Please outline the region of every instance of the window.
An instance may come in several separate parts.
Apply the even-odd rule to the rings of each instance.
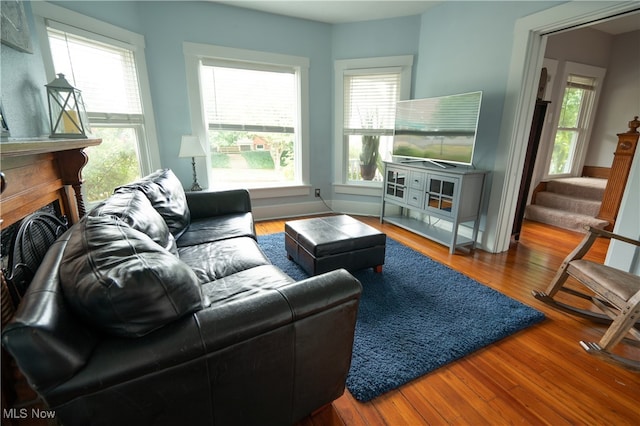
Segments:
[[[299,57],[185,42],[184,46],[194,134],[201,134],[208,142],[207,174],[210,188],[284,188],[278,195],[291,194],[286,190],[304,185],[308,180],[307,81],[308,59]],[[255,190],[251,196],[261,196]]]
[[[338,184],[361,185],[374,182],[377,187],[382,180],[382,161],[391,159],[396,102],[409,98],[412,56],[336,61],[336,143],[337,161],[336,180]]]
[[[371,70],[363,72],[344,73],[344,138],[348,153],[348,160],[347,181],[382,181],[382,160],[390,160],[390,154],[392,147],[396,103],[399,99],[400,77],[400,72],[373,73]]]
[[[43,38],[45,65],[51,76],[62,73],[71,84],[82,91],[93,137],[101,138],[103,144],[85,149],[89,160],[83,171],[85,199],[90,203],[107,198],[117,186],[130,182],[160,166],[152,113],[145,99],[150,99],[147,80],[140,75],[139,68],[145,69],[143,55],[138,54],[144,46],[143,37],[73,12],[47,4],[34,4],[37,28]],[[86,32],[83,28],[93,28]]]
[[[297,96],[296,71],[290,68],[268,70],[256,69],[245,63],[217,66],[204,62],[200,70],[202,94],[211,155],[213,186],[225,187],[289,185],[297,181],[295,173]]]
[[[604,70],[599,68],[577,64],[567,63],[562,94],[557,101],[561,106],[558,114],[556,129],[549,158],[547,177],[570,176],[579,174],[581,170],[596,107],[598,89],[604,76]]]

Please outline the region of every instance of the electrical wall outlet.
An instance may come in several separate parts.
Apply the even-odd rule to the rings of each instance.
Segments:
[[[315,191],[315,197],[319,197],[321,196],[321,192],[320,188],[316,188]]]

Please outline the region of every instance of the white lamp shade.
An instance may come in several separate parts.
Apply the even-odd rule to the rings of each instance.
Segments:
[[[197,136],[183,135],[182,137],[180,149],[179,153],[179,157],[203,157],[207,155],[202,144]]]

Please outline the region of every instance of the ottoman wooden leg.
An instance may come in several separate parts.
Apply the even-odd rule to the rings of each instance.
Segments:
[[[374,266],[373,269],[375,273],[382,273],[383,265],[376,265],[378,266]]]

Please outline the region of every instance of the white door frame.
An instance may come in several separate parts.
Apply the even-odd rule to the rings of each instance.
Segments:
[[[535,105],[539,75],[546,46],[547,34],[588,25],[592,22],[637,9],[637,2],[593,2],[573,1],[518,19],[515,25],[510,68],[507,86],[498,148],[497,153],[506,153],[498,156],[492,179],[492,186],[487,215],[484,247],[489,251],[496,253],[508,250],[510,242],[521,177],[526,151],[529,131]]]

